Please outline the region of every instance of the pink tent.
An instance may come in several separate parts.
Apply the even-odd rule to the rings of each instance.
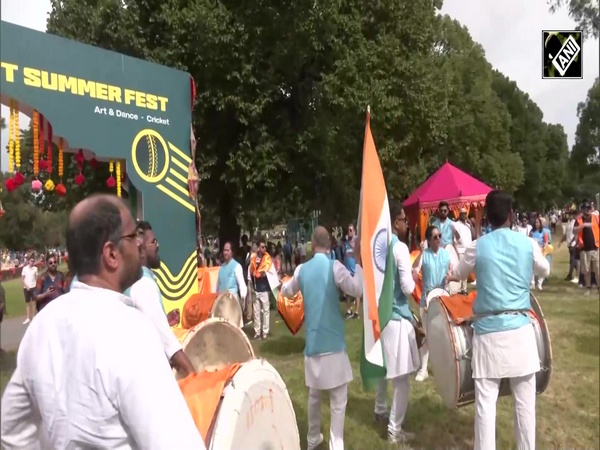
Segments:
[[[448,162],[446,162],[432,175],[411,194],[403,203],[405,209],[411,209],[415,207],[432,211],[436,209],[440,201],[447,201],[451,207],[456,205],[460,207],[470,207],[474,202],[478,206],[482,205],[486,196],[492,189],[491,187],[462,171]]]
[[[430,214],[437,210],[439,202],[444,201],[448,202],[451,208],[457,216],[460,208],[474,209],[479,217],[487,195],[493,189],[487,185],[464,172],[451,164],[446,162],[408,197],[403,203],[411,224],[418,224],[422,240],[428,220]]]

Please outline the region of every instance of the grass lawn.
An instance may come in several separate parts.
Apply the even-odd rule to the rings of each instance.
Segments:
[[[599,304],[597,296],[585,298],[582,291],[570,283],[559,281],[566,275],[567,253],[563,247],[555,254],[552,278],[541,293],[535,293],[544,311],[552,338],[554,359],[552,378],[548,390],[537,399],[537,436],[539,449],[599,449],[599,382],[600,365]],[[418,435],[412,449],[472,449],[474,412],[472,405],[456,411],[446,410],[435,390],[432,377],[422,383],[412,382],[408,414],[404,426]],[[303,448],[306,448],[307,416],[307,390],[304,384],[303,352],[304,344],[303,331],[293,338],[277,314],[271,313],[273,338],[267,341],[253,342],[256,354],[272,363],[285,381],[294,405]],[[371,450],[392,448],[385,442],[385,428],[373,425],[374,393],[364,393],[360,379],[359,364],[362,324],[361,320],[347,320],[347,343],[354,373],[354,381],[350,384],[345,426],[346,449]],[[503,450],[515,448],[513,434],[512,399],[504,397],[499,400],[497,415],[497,448]],[[14,353],[0,355],[0,381],[2,390],[14,368]],[[322,428],[327,441],[329,422],[329,405],[324,395]]]
[[[15,279],[1,282],[6,292],[6,308],[5,317],[20,317],[26,315],[26,305],[24,300],[23,287],[20,277]],[[66,264],[59,266],[59,270],[66,274],[67,270],[68,270]]]

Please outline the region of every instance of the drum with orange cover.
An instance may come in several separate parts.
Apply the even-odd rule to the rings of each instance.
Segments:
[[[230,292],[225,292],[218,294],[210,310],[210,317],[216,317],[225,319],[238,326],[243,328],[243,315],[242,310],[238,296]]]
[[[303,325],[304,319],[303,295],[299,292],[291,298],[283,296],[280,289],[277,300],[277,309],[287,327],[293,335],[296,335]],[[291,279],[289,276],[284,276],[281,282],[285,283]]]
[[[211,318],[196,326],[187,336],[182,346],[198,372],[178,382],[192,416],[206,444],[207,449],[220,450],[280,448],[294,450],[300,450],[299,435],[296,418],[292,403],[284,382],[273,366],[264,360],[254,359],[254,353],[248,339],[242,330],[225,319]]]
[[[430,360],[433,368],[435,386],[438,393],[447,407],[455,409],[475,402],[474,384],[471,367],[473,303],[477,294],[474,290],[467,296],[459,294],[447,297],[436,297],[429,302],[426,322],[427,338],[429,345]],[[541,370],[536,373],[536,390],[538,394],[543,393],[549,385],[552,369],[552,353],[550,337],[546,321],[537,299],[531,294],[531,306],[530,315],[535,335],[540,361]],[[501,382],[499,396],[506,396],[511,395],[509,380],[503,378]]]
[[[190,329],[209,318],[214,303],[218,295],[214,293],[197,293],[190,296],[183,306],[181,325],[183,329]]]

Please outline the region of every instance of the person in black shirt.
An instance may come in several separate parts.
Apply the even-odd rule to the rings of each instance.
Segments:
[[[46,258],[47,270],[38,280],[36,290],[34,291],[37,312],[40,312],[48,303],[57,298],[65,292],[65,277],[62,272],[57,270],[58,263],[58,259],[55,254],[51,254]]]
[[[586,290],[585,295],[590,295],[592,284],[592,274],[594,274],[596,279],[597,284],[600,280],[600,272],[599,268],[600,264],[599,258],[600,222],[598,215],[592,214],[592,207],[589,202],[585,202],[582,206],[582,215],[576,219],[575,226],[573,231],[577,238],[580,250],[580,268],[581,272],[584,276]]]

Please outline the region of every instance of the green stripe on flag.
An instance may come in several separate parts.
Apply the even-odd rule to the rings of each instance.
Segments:
[[[393,272],[394,268],[393,251],[390,244],[388,251],[385,274],[378,305],[378,312],[381,332],[383,331],[391,319],[392,315],[393,297]],[[379,366],[371,363],[366,359],[365,348],[365,330],[363,326],[363,335],[361,351],[360,369],[363,386],[366,391],[373,391],[377,386],[382,378],[383,380],[386,376],[385,359],[385,353],[383,354],[384,366]],[[382,343],[382,350],[383,348],[383,340]]]

